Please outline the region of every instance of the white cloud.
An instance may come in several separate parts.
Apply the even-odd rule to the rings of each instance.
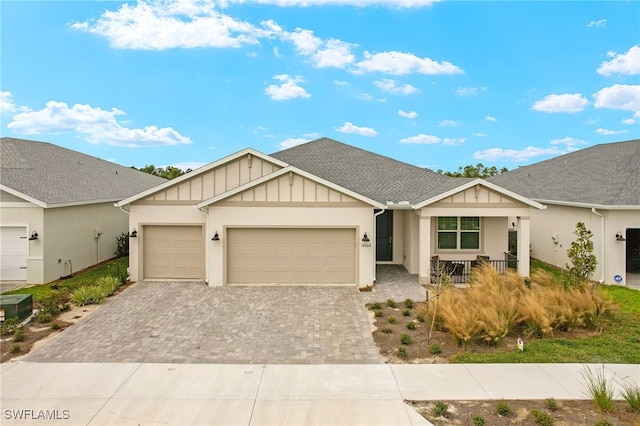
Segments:
[[[610,76],[615,74],[624,75],[636,75],[640,74],[640,45],[634,45],[625,53],[619,54],[615,52],[608,52],[607,56],[612,58],[611,60],[603,62],[597,70],[598,73],[605,76]]]
[[[124,111],[114,108],[109,111],[87,105],[77,104],[70,108],[65,102],[48,101],[44,108],[38,111],[28,110],[15,115],[7,127],[19,134],[32,134],[77,132],[84,135],[90,143],[132,147],[139,146],[178,145],[191,143],[190,139],[182,135],[170,127],[160,128],[153,126],[132,129],[124,127],[118,122],[116,117],[125,115]]]
[[[287,138],[279,143],[280,150],[281,149],[286,149],[291,148],[298,145],[311,141],[313,139],[303,138]]]
[[[134,5],[124,4],[116,11],[106,10],[96,21],[88,21],[72,24],[71,28],[106,37],[112,47],[123,49],[161,50],[170,48],[225,47],[239,47],[246,44],[257,44],[259,39],[272,36],[272,31],[263,29],[218,12],[214,1],[160,1],[140,0]]]
[[[409,84],[401,85],[397,85],[395,80],[389,79],[381,79],[373,82],[374,85],[383,91],[388,93],[395,94],[407,95],[419,92],[417,88]]]
[[[359,73],[366,72],[378,72],[395,75],[404,75],[414,73],[431,75],[442,74],[456,74],[465,73],[462,69],[449,62],[441,62],[435,61],[429,58],[421,58],[409,53],[393,51],[379,53],[373,54],[369,52],[364,53],[364,60],[358,63],[355,72]]]
[[[609,135],[624,134],[628,133],[628,130],[613,130],[601,128],[599,128],[595,130],[596,133],[602,135]]]
[[[381,98],[376,98],[371,95],[367,93],[361,93],[355,95],[355,98],[368,102],[378,102],[385,103],[387,99]]]
[[[334,80],[333,83],[334,85],[339,86],[349,86],[349,83],[345,81],[338,80]]]
[[[273,78],[281,82],[281,85],[271,85],[266,88],[265,92],[272,100],[279,101],[297,98],[309,98],[311,95],[302,87],[297,84],[302,83],[306,80],[299,76],[293,77],[287,74],[282,74],[280,75],[275,75]]]
[[[578,93],[574,94],[553,94],[549,95],[535,103],[532,108],[534,110],[552,113],[560,112],[573,113],[582,111],[589,102],[583,95]]]
[[[343,68],[354,62],[355,57],[351,52],[351,48],[355,45],[336,39],[330,39],[325,43],[325,48],[317,51],[312,57],[315,62],[315,66],[318,68],[326,68],[328,67]]]
[[[373,128],[356,126],[350,122],[345,122],[342,126],[336,129],[337,130],[343,133],[356,134],[361,136],[372,137],[377,135],[377,132]]]
[[[602,89],[593,95],[595,99],[594,106],[597,108],[605,108],[626,110],[634,112],[636,117],[640,117],[640,85],[623,85],[617,84],[612,86]]]
[[[439,127],[445,127],[458,126],[459,124],[458,122],[453,120],[445,119],[439,123]]]
[[[455,92],[459,95],[462,96],[473,96],[477,95],[478,91],[487,91],[487,88],[483,86],[484,87],[458,87]]]
[[[401,139],[399,143],[406,144],[436,144],[442,141],[438,136],[429,135],[421,133],[417,135]]]
[[[589,27],[595,27],[597,28],[606,27],[607,21],[607,19],[602,19],[598,20],[594,20],[590,21],[587,25]]]
[[[486,137],[487,135],[487,134],[479,132],[477,133],[473,133],[473,136],[478,137]]]
[[[485,117],[485,120],[491,122],[497,122],[497,118],[496,118],[492,116],[489,116]]]
[[[418,116],[417,112],[413,111],[406,112],[403,110],[398,110],[398,115],[405,118],[413,119],[417,117]]]
[[[443,145],[452,146],[459,145],[465,142],[466,140],[466,138],[446,138],[442,140],[443,144]]]
[[[13,99],[13,95],[8,91],[0,91],[0,114],[7,113],[12,113],[16,111],[17,107]]]
[[[622,124],[631,125],[635,124],[638,122],[634,119],[632,118],[629,118],[622,120]]]
[[[542,148],[529,146],[520,150],[511,149],[493,148],[474,152],[473,158],[480,160],[493,162],[498,161],[506,161],[523,162],[535,157],[550,155],[559,155],[565,152],[556,147],[548,148]]]
[[[553,145],[564,145],[569,148],[572,148],[578,146],[586,145],[589,143],[585,141],[584,140],[570,137],[564,137],[566,138],[550,140],[552,141],[549,142]]]
[[[297,52],[301,54],[306,56],[311,55],[317,51],[322,44],[322,40],[314,35],[312,30],[297,28],[294,32],[288,33],[284,32],[284,38],[289,40],[293,42]]]

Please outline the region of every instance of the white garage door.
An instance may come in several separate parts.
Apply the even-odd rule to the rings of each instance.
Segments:
[[[144,245],[143,252],[144,278],[177,279],[204,279],[204,254],[203,231],[201,226],[143,226]]]
[[[1,259],[0,276],[0,280],[11,281],[22,281],[27,279],[27,259],[29,250],[27,232],[26,227],[14,227],[4,226],[0,228],[0,255]]]
[[[355,283],[355,229],[243,229],[237,228],[227,230],[227,281],[232,284],[256,283],[273,284],[290,284]]]

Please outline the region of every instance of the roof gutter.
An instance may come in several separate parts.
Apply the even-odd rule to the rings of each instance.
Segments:
[[[605,238],[605,219],[604,215],[598,212],[595,207],[592,207],[591,212],[601,218],[601,226],[600,235],[601,233],[600,242],[600,254],[602,266],[601,271],[601,277],[599,281],[600,284],[603,284],[605,279],[605,265],[606,267],[605,258],[604,242]]]

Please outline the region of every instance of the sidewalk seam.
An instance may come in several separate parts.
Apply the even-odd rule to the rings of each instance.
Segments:
[[[121,384],[107,399],[102,405],[89,420],[86,425],[88,426],[91,424],[96,417],[113,398],[119,391],[131,378],[141,367],[144,363],[138,363],[138,365],[131,373],[131,374],[124,379]]]
[[[260,390],[261,385],[264,375],[265,369],[266,371],[267,365],[265,364],[263,365],[262,366],[262,370],[261,375],[256,391],[250,417],[249,419],[248,426],[252,425],[252,421],[258,397]]]

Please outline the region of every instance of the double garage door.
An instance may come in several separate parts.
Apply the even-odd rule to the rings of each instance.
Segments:
[[[345,283],[352,284],[356,282],[356,241],[354,229],[262,228],[231,228],[226,231],[226,244],[227,282],[234,284],[306,284]],[[204,232],[202,226],[144,226],[144,278],[204,280]]]
[[[323,229],[247,228],[227,229],[227,282],[233,284],[257,283],[262,284],[296,284],[355,283],[355,229]]]

